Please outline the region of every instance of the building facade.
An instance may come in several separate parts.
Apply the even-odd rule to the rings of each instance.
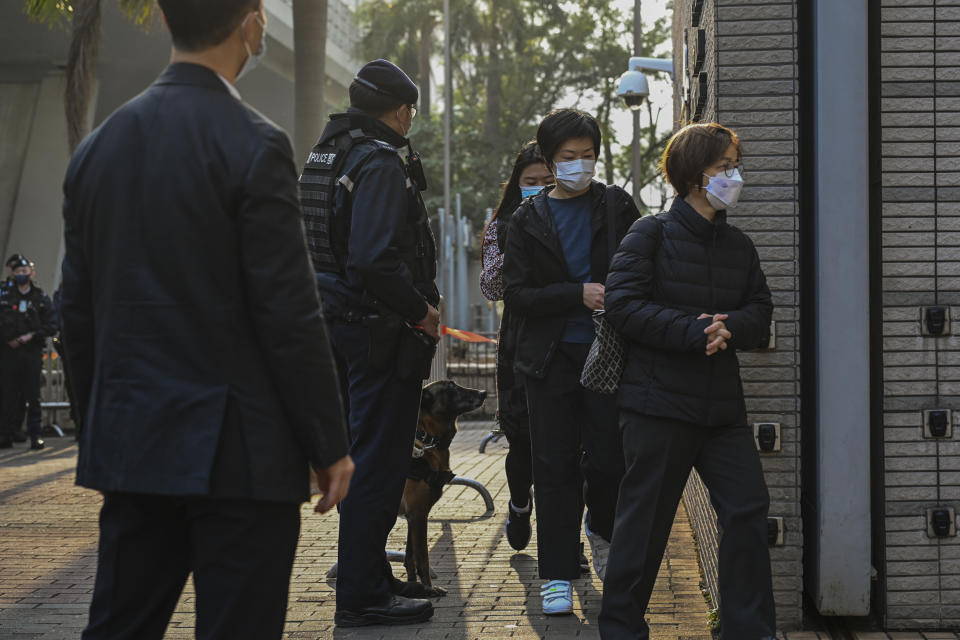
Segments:
[[[960,445],[956,426],[960,400],[960,135],[960,0],[676,0],[673,33],[678,123],[716,121],[736,129],[743,142],[746,188],[730,220],[756,242],[776,304],[773,348],[740,357],[750,419],[767,437],[758,439],[771,496],[770,541],[779,626],[784,630],[810,627],[820,615],[856,626],[931,630],[960,628],[960,539],[956,535],[960,495]],[[700,479],[692,476],[685,497],[697,536],[707,584],[716,598],[716,521]]]
[[[0,3],[0,215],[0,257],[22,252],[36,263],[41,286],[51,291],[58,284],[62,232],[60,187],[69,159],[63,101],[65,80],[63,73],[70,39],[69,32],[30,22],[23,11],[23,0]],[[145,32],[125,18],[114,2],[104,2],[96,83],[89,110],[90,126],[96,127],[119,106],[148,86],[166,66],[170,57],[170,36],[158,19]],[[264,0],[268,18],[267,53],[264,62],[237,85],[246,101],[291,133],[294,125],[294,72],[292,0]],[[347,88],[360,64],[352,53],[358,37],[353,17],[354,0],[329,0],[328,10],[327,79],[325,98],[331,110],[347,103]],[[318,134],[325,123],[317,123]]]

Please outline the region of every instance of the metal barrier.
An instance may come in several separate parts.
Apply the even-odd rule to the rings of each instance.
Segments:
[[[496,379],[496,344],[491,342],[471,343],[462,341],[449,336],[444,336],[441,342],[445,345],[446,376],[465,387],[487,390],[487,399],[482,407],[468,415],[472,418],[493,418],[496,413],[497,402]],[[489,332],[477,332],[484,336],[495,339],[498,334]]]
[[[70,402],[66,384],[66,378],[63,366],[63,360],[55,349],[48,342],[43,351],[41,393],[41,410],[47,413],[50,418],[45,426],[56,432],[58,436],[63,437],[65,433],[57,421],[57,416],[60,411],[70,411]]]

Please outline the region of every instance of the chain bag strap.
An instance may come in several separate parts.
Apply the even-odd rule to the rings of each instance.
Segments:
[[[625,349],[623,339],[606,319],[604,310],[593,310],[592,317],[595,329],[595,338],[589,350],[580,379],[581,385],[592,391],[605,394],[614,394],[619,386],[625,363]],[[616,216],[613,189],[607,185],[606,194],[608,253],[608,268],[616,249]]]

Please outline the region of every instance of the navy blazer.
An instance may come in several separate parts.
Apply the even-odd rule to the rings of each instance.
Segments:
[[[64,186],[65,251],[62,291],[63,340],[78,415],[82,416],[77,483],[98,490],[173,495],[216,495],[214,467],[235,476],[227,496],[271,500],[303,500],[309,497],[308,465],[326,467],[349,452],[337,379],[304,237],[291,144],[282,130],[233,96],[214,71],[199,65],[176,63],[168,67],[151,87],[120,108],[80,145],[68,168]]]

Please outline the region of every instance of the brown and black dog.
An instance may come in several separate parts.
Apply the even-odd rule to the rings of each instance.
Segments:
[[[428,597],[445,596],[445,590],[432,584],[427,544],[427,524],[429,512],[442,494],[443,488],[454,476],[450,468],[450,444],[457,430],[456,420],[459,416],[482,406],[487,395],[486,391],[465,388],[448,379],[431,383],[423,388],[414,449],[400,507],[400,514],[406,517],[408,529],[404,563],[409,581],[419,581],[426,588]]]

